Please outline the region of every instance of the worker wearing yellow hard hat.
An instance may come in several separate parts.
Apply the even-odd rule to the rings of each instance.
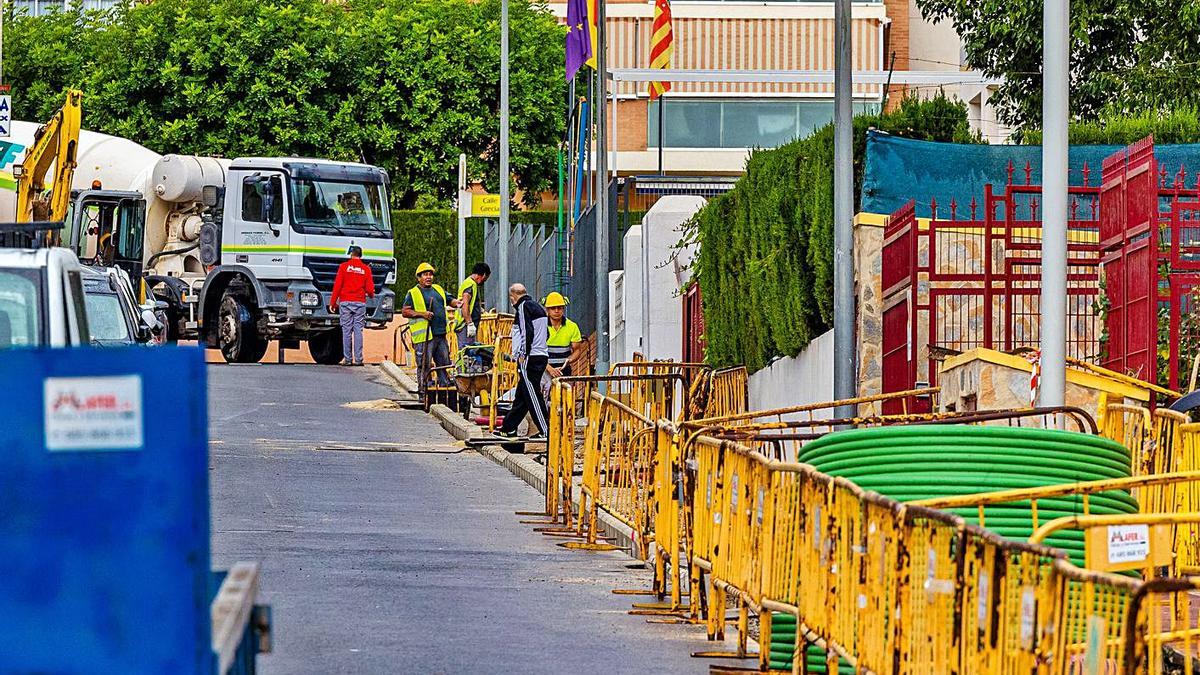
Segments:
[[[490,277],[491,271],[490,266],[486,263],[480,262],[475,264],[470,274],[459,285],[458,311],[455,324],[455,328],[459,349],[474,344],[477,330],[482,314],[483,302],[480,296],[482,292],[482,284]]]
[[[549,329],[547,374],[553,378],[572,374],[572,365],[580,363],[584,349],[584,343],[578,324],[565,317],[565,308],[569,301],[560,292],[551,292],[545,298],[543,304],[546,309]]]
[[[401,310],[402,315],[407,319],[411,338],[416,351],[418,370],[418,384],[422,397],[430,380],[430,372],[434,365],[441,367],[450,365],[449,347],[446,336],[448,325],[448,304],[445,290],[434,282],[436,270],[429,262],[422,262],[416,269],[417,284],[409,290],[405,297]],[[436,372],[440,386],[450,386],[449,373],[440,369]]]

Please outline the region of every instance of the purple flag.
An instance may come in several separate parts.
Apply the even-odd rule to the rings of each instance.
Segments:
[[[592,53],[588,22],[587,0],[567,0],[566,70],[566,77],[568,81],[572,80],[579,68],[591,58]]]

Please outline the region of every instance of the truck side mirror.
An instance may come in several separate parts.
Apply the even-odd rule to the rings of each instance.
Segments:
[[[273,225],[282,223],[282,209],[276,209],[277,200],[282,197],[277,193],[280,183],[279,178],[267,177],[258,178],[258,184],[261,188],[261,222],[266,222],[274,235],[278,237],[280,233]]]

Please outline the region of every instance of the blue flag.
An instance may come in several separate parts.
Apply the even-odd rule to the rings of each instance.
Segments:
[[[568,0],[567,5],[566,67],[566,80],[572,80],[579,68],[592,58],[592,51],[587,0]]]

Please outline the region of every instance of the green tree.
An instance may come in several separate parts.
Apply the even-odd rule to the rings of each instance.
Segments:
[[[1184,103],[1194,108],[1200,101],[1200,41],[1196,41],[1196,26],[1200,19],[1200,0],[1167,3],[1163,0],[1075,0],[1070,7],[1071,109],[1075,119],[1092,120],[1105,113],[1124,114],[1148,110],[1163,111]],[[928,19],[951,21],[962,38],[968,64],[988,74],[1006,79],[994,99],[1004,120],[1024,130],[1039,127],[1041,114],[1042,0],[916,0],[919,7]]]
[[[447,200],[456,190],[458,154],[468,154],[471,175],[497,185],[499,109],[499,0],[351,0],[345,4],[317,0],[171,0],[90,13],[77,9],[34,18],[9,9],[5,63],[19,117],[44,120],[61,102],[62,90],[69,86],[83,89],[85,127],[132,139],[157,151],[224,155],[300,155],[369,162],[390,170],[398,207],[412,207],[421,195]],[[551,189],[556,175],[555,148],[563,133],[565,89],[561,70],[564,33],[546,9],[519,2],[510,7],[512,56],[512,165],[517,183],[532,204],[541,190]]]

